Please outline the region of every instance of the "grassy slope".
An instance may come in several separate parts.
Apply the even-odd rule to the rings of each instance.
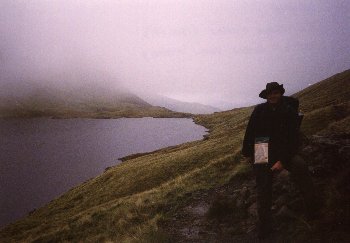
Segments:
[[[329,123],[343,118],[349,114],[350,86],[350,71],[347,70],[315,84],[295,94],[294,96],[298,97],[300,101],[300,107],[302,111],[308,114],[303,123],[303,130],[308,136],[327,127]]]
[[[205,139],[159,150],[149,154],[128,157],[123,163],[111,168],[101,175],[78,186],[26,217],[3,229],[0,233],[0,241],[8,242],[29,241],[43,242],[52,240],[94,242],[98,240],[104,241],[131,242],[145,241],[155,239],[161,240],[165,236],[162,232],[160,227],[163,221],[185,201],[191,199],[191,192],[204,188],[222,185],[247,168],[245,164],[240,163],[240,150],[244,130],[253,107],[247,107],[206,115],[198,115],[194,117],[195,122],[210,129],[210,133]],[[337,130],[349,113],[350,87],[350,70],[311,86],[295,95],[300,98],[301,106],[305,113],[303,129],[306,134],[310,135],[323,129],[332,123],[337,124]]]
[[[190,113],[177,112],[161,107],[151,105],[132,93],[122,93],[115,91],[105,92],[98,90],[91,93],[85,90],[75,90],[65,92],[46,88],[38,91],[27,97],[0,97],[0,117],[8,118],[15,117],[20,118],[41,117],[64,118],[74,118],[78,117],[93,118],[109,118],[132,117],[192,117]]]
[[[105,118],[138,117],[155,117],[159,118],[164,117],[190,117],[193,115],[189,113],[178,112],[172,111],[163,107],[155,106],[142,106],[130,104],[120,104],[120,105],[102,109],[93,109],[89,111],[81,111],[85,109],[72,109],[65,107],[56,107],[52,109],[37,109],[33,108],[19,109],[2,109],[0,112],[0,118],[25,118],[40,117],[63,118]]]

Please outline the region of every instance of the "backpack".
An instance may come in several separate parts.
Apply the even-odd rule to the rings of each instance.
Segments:
[[[304,115],[300,112],[299,111],[299,100],[296,98],[288,96],[282,96],[282,101],[286,104],[287,108],[292,110],[295,114],[297,117],[297,128],[299,131]]]
[[[298,113],[299,109],[299,100],[296,98],[288,96],[282,96],[282,100],[288,107],[292,109],[297,113]]]

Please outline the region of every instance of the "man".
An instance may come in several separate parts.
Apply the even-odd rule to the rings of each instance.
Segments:
[[[272,229],[271,207],[272,201],[272,182],[273,174],[285,169],[290,172],[290,176],[302,194],[309,217],[316,216],[317,208],[317,201],[313,183],[306,163],[297,153],[299,145],[298,132],[300,124],[300,118],[298,115],[299,102],[296,98],[283,96],[285,90],[282,83],[281,85],[276,82],[272,82],[267,84],[265,89],[260,93],[259,97],[267,99],[267,102],[258,104],[253,111],[249,120],[243,142],[242,154],[252,162],[256,178],[258,211],[258,234],[259,238],[265,238],[271,233]]]

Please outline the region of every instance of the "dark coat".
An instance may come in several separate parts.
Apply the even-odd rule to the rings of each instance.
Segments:
[[[247,157],[254,157],[254,145],[256,137],[269,137],[269,159],[268,163],[271,167],[275,163],[280,160],[283,165],[287,166],[291,157],[296,153],[299,145],[298,142],[298,112],[299,102],[296,98],[284,96],[283,95],[281,101],[274,109],[272,105],[267,102],[259,104],[255,107],[250,117],[246,130],[243,142],[242,154]]]

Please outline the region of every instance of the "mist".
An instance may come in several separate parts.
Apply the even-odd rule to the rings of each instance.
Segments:
[[[32,1],[0,0],[0,95],[26,95],[39,86],[45,86],[60,90],[67,90],[86,86],[91,89],[114,90],[126,90],[138,94],[159,94],[184,101],[197,102],[225,109],[262,102],[258,94],[265,86],[266,82],[276,81],[284,84],[288,95],[304,88],[311,84],[350,67],[350,3],[346,1],[213,1],[198,0],[184,1],[137,0],[117,1]]]

